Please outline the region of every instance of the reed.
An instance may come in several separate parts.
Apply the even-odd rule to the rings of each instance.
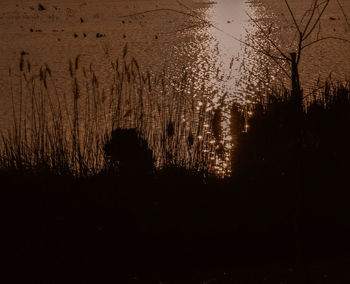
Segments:
[[[111,64],[113,78],[108,87],[104,87],[106,82],[101,83],[91,63],[88,67],[82,65],[80,55],[69,61],[68,71],[71,87],[63,86],[58,87],[49,66],[45,63],[36,74],[32,69],[29,60],[21,56],[19,70],[19,91],[12,91],[13,121],[11,128],[1,132],[2,144],[0,151],[0,167],[4,169],[48,170],[61,174],[65,173],[80,176],[95,175],[107,166],[103,147],[114,129],[126,129],[135,128],[148,143],[154,154],[156,166],[161,168],[167,165],[208,170],[212,162],[213,145],[208,142],[214,138],[211,129],[211,120],[214,113],[208,110],[209,100],[203,90],[194,87],[194,80],[188,80],[189,74],[185,74],[178,80],[171,79],[165,73],[157,74],[142,70],[136,60],[128,55],[126,45],[122,55]]]

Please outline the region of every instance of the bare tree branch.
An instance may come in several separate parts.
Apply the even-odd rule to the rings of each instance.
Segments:
[[[342,12],[346,22],[349,27],[350,25],[350,24],[348,20],[347,16],[342,5],[339,0],[337,0],[338,5],[340,8],[341,12]]]
[[[303,46],[302,49],[304,49],[321,41],[333,39],[334,40],[344,41],[345,42],[350,43],[350,40],[338,37],[330,36],[326,36],[328,37],[324,37],[311,42]]]
[[[311,23],[314,16],[315,11],[318,4],[318,0],[314,0],[314,1],[312,5],[312,6],[309,11],[311,12],[311,14],[309,18],[307,23],[306,24],[304,28],[303,34],[305,34],[308,28]]]
[[[303,34],[302,33],[298,24],[295,17],[293,12],[287,0],[284,0],[284,1],[286,5],[293,20],[294,24],[296,28],[299,33],[299,34]]]
[[[198,13],[188,6],[183,3],[182,1],[178,0],[175,1],[181,6],[185,8],[194,14],[198,14]]]
[[[317,40],[318,39],[320,38],[321,30],[321,21],[319,21],[319,26],[318,24],[319,28],[318,26],[317,36]],[[320,15],[320,13],[319,6],[318,8],[317,6],[317,10]]]
[[[208,22],[201,17],[192,13],[190,13],[179,10],[168,8],[160,8],[156,9],[148,10],[145,11],[129,14],[121,16],[119,17],[124,18],[138,16],[150,13],[160,12],[165,11],[172,12],[185,15],[191,17],[196,18],[202,21]]]
[[[321,19],[321,18],[329,4],[329,1],[331,0],[327,0],[324,5],[318,17],[314,23],[312,27],[308,32],[306,31],[305,30],[306,36],[304,33],[303,36],[303,40],[305,40],[311,35],[318,23]]]
[[[282,56],[285,60],[289,61],[290,59],[277,45],[269,36],[264,30],[257,22],[257,21],[252,18],[248,13],[246,13],[250,19],[259,29],[263,34],[264,36],[272,45]]]

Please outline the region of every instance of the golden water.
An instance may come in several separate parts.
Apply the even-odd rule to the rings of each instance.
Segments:
[[[79,83],[83,89],[91,88],[80,95],[81,109],[85,113],[83,96],[98,94],[102,105],[107,103],[106,94],[115,95],[115,68],[110,64],[123,55],[123,46],[128,46],[128,60],[135,57],[144,74],[148,70],[154,86],[153,90],[147,90],[146,85],[142,85],[143,103],[148,109],[142,108],[142,121],[135,122],[140,119],[139,97],[129,95],[132,90],[138,92],[140,88],[137,77],[134,83],[123,89],[126,95],[121,104],[125,107],[118,115],[123,118],[118,125],[124,127],[137,127],[145,129],[145,134],[154,150],[159,164],[165,159],[180,160],[189,166],[194,166],[194,159],[199,157],[220,175],[229,174],[231,154],[237,135],[229,124],[233,119],[232,104],[238,104],[243,108],[250,105],[255,98],[258,90],[270,87],[272,83],[288,83],[280,67],[257,49],[270,47],[267,38],[251,19],[255,19],[277,45],[287,53],[292,50],[295,31],[292,20],[282,2],[275,0],[247,2],[243,0],[218,0],[213,2],[186,0],[171,1],[139,0],[98,1],[62,0],[42,1],[46,11],[38,11],[36,1],[23,1],[3,0],[0,4],[0,34],[2,41],[0,48],[0,85],[1,89],[0,108],[0,125],[2,129],[12,127],[13,105],[18,109],[21,73],[18,69],[21,51],[26,51],[25,60],[31,61],[31,74],[36,74],[45,62],[50,66],[58,95],[68,97],[67,104],[72,108],[71,84],[68,63],[79,55]],[[306,52],[300,65],[303,88],[311,88],[318,76],[325,77],[333,70],[336,78],[343,78],[350,70],[350,47],[344,42],[325,41]],[[349,39],[350,28],[334,0],[322,20],[322,34],[326,36],[333,34]],[[292,7],[297,17],[301,17],[307,6],[306,1],[293,1]],[[112,120],[114,114],[102,109],[100,125]],[[163,136],[172,124],[178,132],[176,138]],[[86,84],[94,75],[98,80],[98,87]],[[350,3],[342,1],[345,13],[350,13]],[[193,140],[194,146],[188,147],[188,140]],[[174,158],[175,152],[180,150],[180,154]],[[131,107],[130,102],[137,104]]]

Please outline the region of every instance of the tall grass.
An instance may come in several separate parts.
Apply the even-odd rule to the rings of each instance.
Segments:
[[[135,59],[127,55],[127,45],[121,56],[111,63],[113,79],[106,90],[91,64],[87,67],[82,64],[79,56],[69,63],[68,70],[70,79],[69,86],[58,86],[49,66],[45,63],[37,73],[32,70],[30,62],[23,54],[20,59],[19,76],[12,84],[19,88],[11,88],[13,115],[12,127],[1,132],[0,167],[4,169],[23,169],[52,171],[59,174],[72,174],[76,176],[92,175],[101,171],[108,163],[103,148],[113,129],[122,128],[136,128],[143,138],[147,140],[153,152],[157,167],[172,165],[201,170],[209,170],[215,161],[215,146],[212,142],[215,137],[211,130],[214,111],[209,109],[210,97],[203,88],[197,88],[198,84],[189,79],[191,74],[184,73],[178,80],[170,79],[165,73],[157,74],[142,70]]]

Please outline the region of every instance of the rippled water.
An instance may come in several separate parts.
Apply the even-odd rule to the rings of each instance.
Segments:
[[[240,0],[236,1],[224,0],[215,2],[207,11],[204,19],[208,24],[206,28],[200,31],[205,35],[201,44],[200,53],[196,66],[199,66],[203,73],[201,76],[206,76],[206,85],[207,89],[215,89],[215,94],[212,99],[214,111],[220,111],[221,128],[220,129],[222,133],[216,139],[216,148],[224,147],[225,154],[215,156],[216,165],[214,166],[219,173],[229,172],[232,146],[234,148],[234,136],[238,133],[232,133],[232,128],[230,127],[232,103],[246,104],[248,100],[240,82],[242,79],[241,67],[244,56],[245,58],[244,50],[246,46],[244,43],[248,33],[254,31],[249,22],[249,16],[254,12],[251,6],[247,5],[246,1]]]
[[[234,147],[235,135],[229,125],[232,114],[229,109],[234,101],[242,106],[249,105],[261,91],[268,90],[272,87],[283,85],[290,88],[291,66],[284,60],[276,59],[265,55],[281,57],[280,51],[287,55],[296,51],[298,40],[297,28],[293,22],[293,15],[301,28],[305,27],[307,21],[311,14],[310,9],[314,1],[289,1],[292,15],[284,1],[271,0],[263,1],[253,1],[249,4],[245,1],[238,1],[220,0],[207,11],[207,19],[211,24],[207,31],[209,35],[205,42],[207,49],[203,49],[205,54],[202,58],[210,58],[218,71],[209,79],[220,91],[214,99],[226,114],[223,118],[223,137],[222,142],[228,150]],[[321,86],[323,81],[330,76],[335,80],[343,80],[350,77],[350,1],[330,1],[320,21],[315,27],[310,36],[303,44],[315,43],[302,50],[302,54],[299,69],[302,87],[306,96],[312,91]],[[311,26],[314,24],[325,2],[319,1],[320,7],[311,22]],[[227,163],[221,163],[225,167]]]
[[[139,101],[136,97],[123,100],[124,108],[119,114],[123,121],[119,124],[124,127],[139,125],[147,129],[147,136],[160,155],[173,158],[174,153],[164,148],[170,147],[175,151],[181,148],[182,153],[178,158],[187,162],[199,155],[222,173],[229,169],[230,149],[235,145],[235,135],[229,125],[232,115],[231,108],[234,101],[242,106],[250,104],[257,90],[275,83],[289,84],[280,67],[258,50],[262,48],[269,48],[269,40],[259,27],[268,32],[269,38],[287,53],[293,50],[295,31],[292,20],[282,2],[277,0],[259,1],[230,0],[202,1],[183,0],[173,1],[135,0],[73,1],[63,0],[41,1],[46,10],[39,11],[37,2],[32,0],[22,1],[2,0],[0,6],[0,34],[2,41],[0,48],[0,85],[1,89],[0,122],[1,129],[12,125],[12,105],[18,106],[19,81],[22,76],[18,69],[21,51],[25,52],[24,59],[30,61],[32,74],[37,73],[43,64],[47,63],[52,71],[57,93],[61,95],[70,93],[72,88],[68,62],[79,56],[79,85],[86,86],[87,74],[98,77],[98,93],[104,105],[106,94],[115,94],[115,59],[122,56],[124,46],[128,45],[128,56],[136,58],[143,71],[150,70],[153,89],[146,90],[146,85],[138,86],[138,76],[126,92],[142,89],[144,102],[149,109],[138,116],[129,112],[140,112],[140,106],[130,107],[130,101]],[[332,70],[337,78],[342,78],[350,73],[350,44],[343,42],[326,41],[306,51],[300,66],[303,88],[311,88],[318,77],[327,77]],[[322,20],[322,29],[318,32],[325,36],[334,35],[350,39],[350,29],[345,15],[350,14],[350,3],[343,1],[343,12],[333,1]],[[291,4],[297,18],[301,18],[307,6],[307,1],[297,0]],[[162,134],[173,127],[178,131],[177,140]],[[145,122],[128,124],[124,122],[142,117]],[[72,105],[72,97],[67,103]]]

